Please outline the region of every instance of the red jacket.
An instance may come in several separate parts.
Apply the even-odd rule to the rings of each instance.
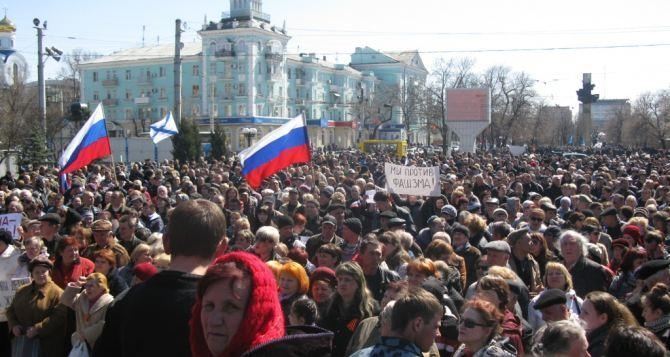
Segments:
[[[55,266],[52,272],[52,281],[64,290],[68,283],[78,281],[80,277],[85,277],[91,274],[94,270],[94,263],[90,260],[83,257],[79,257],[79,261],[65,268],[62,263]]]
[[[504,317],[501,326],[503,330],[502,336],[509,338],[510,342],[514,345],[517,350],[519,356],[524,356],[524,351],[522,339],[522,332],[520,319],[516,316],[509,310],[505,310]]]

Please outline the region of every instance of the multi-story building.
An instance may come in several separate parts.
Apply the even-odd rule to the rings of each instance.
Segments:
[[[599,132],[604,130],[609,122],[611,120],[619,113],[630,114],[631,110],[631,105],[629,99],[600,99],[592,104],[591,107],[593,129]],[[581,104],[580,109],[581,111]]]
[[[402,108],[398,99],[407,86],[425,81],[427,72],[417,51],[398,53],[383,53],[367,47],[357,48],[348,65],[333,63],[312,53],[291,54],[286,51],[290,39],[285,28],[272,25],[268,14],[262,12],[262,0],[230,0],[230,12],[218,22],[205,23],[199,33],[202,42],[184,44],[182,50],[182,118],[193,118],[201,125],[201,132],[208,133],[215,124],[222,124],[232,150],[238,150],[248,145],[242,130],[253,127],[257,130],[256,140],[300,113],[305,114],[312,146],[336,145],[340,147],[351,147],[361,137],[356,133],[364,128],[359,108],[362,103],[370,102],[380,84],[397,89],[393,98],[389,97],[386,112],[379,110],[372,122],[391,116],[392,120],[379,129],[380,137],[405,138]],[[174,70],[174,44],[123,50],[82,64],[82,100],[93,107],[102,101],[107,118],[122,124],[130,135],[141,135],[147,132],[149,125],[173,109],[175,101]]]

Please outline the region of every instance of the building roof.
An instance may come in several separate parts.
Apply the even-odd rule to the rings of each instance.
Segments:
[[[384,54],[396,60],[409,66],[416,67],[425,71],[426,69],[419,55],[418,50],[411,50],[413,51],[391,52],[384,52]]]
[[[174,57],[174,43],[160,45],[134,48],[117,51],[109,55],[104,56],[82,63],[85,65],[127,61],[148,60],[154,60]],[[184,43],[184,46],[181,51],[181,57],[199,55],[202,51],[202,42],[193,42],[191,43]]]
[[[12,21],[5,15],[5,17],[1,20],[0,21],[0,32],[16,32],[16,27]]]

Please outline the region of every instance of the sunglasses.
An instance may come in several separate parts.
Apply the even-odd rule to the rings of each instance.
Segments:
[[[489,325],[487,324],[481,324],[474,321],[470,319],[464,319],[460,321],[460,324],[467,328],[474,328],[478,326],[481,327],[489,327]]]

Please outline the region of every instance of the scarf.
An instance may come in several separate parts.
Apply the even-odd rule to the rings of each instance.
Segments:
[[[647,328],[655,334],[660,332],[664,330],[665,329],[670,328],[670,314],[667,314],[656,320],[651,322],[645,322],[644,324],[646,328]]]

